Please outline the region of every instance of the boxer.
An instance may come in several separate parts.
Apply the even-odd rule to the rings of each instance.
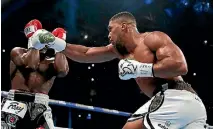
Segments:
[[[175,44],[168,35],[162,32],[158,31],[142,33],[138,32],[136,20],[132,14],[128,12],[120,12],[112,17],[109,21],[108,29],[109,33],[108,37],[111,44],[101,47],[88,47],[80,45],[62,43],[57,41],[51,48],[56,48],[63,49],[63,52],[66,56],[75,61],[85,63],[99,63],[109,61],[118,58],[120,59],[118,66],[120,79],[124,80],[135,79],[138,85],[145,95],[151,98],[148,102],[139,108],[127,121],[123,128],[124,129],[177,129],[181,128],[190,129],[202,129],[206,123],[207,116],[205,107],[203,103],[191,86],[191,85],[185,82],[181,76],[188,73],[187,63],[183,54],[179,47]]]
[[[11,52],[10,72],[11,80],[12,87],[8,94],[7,98],[2,101],[1,120],[2,128],[23,129],[32,129],[41,128],[50,129],[54,129],[52,117],[51,109],[48,105],[49,99],[48,93],[52,86],[56,77],[65,77],[69,70],[68,63],[65,55],[60,52],[48,47],[48,44],[55,42],[55,37],[59,36],[55,32],[61,28],[56,29],[51,33],[43,29],[42,28],[42,24],[37,20],[31,20],[25,27],[24,31],[27,38],[29,38],[28,43],[28,49],[17,47],[13,48]],[[66,40],[61,38],[60,40]]]

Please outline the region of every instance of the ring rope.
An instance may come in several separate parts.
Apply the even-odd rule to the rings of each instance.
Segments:
[[[104,108],[92,106],[84,105],[85,104],[80,104],[76,103],[68,102],[57,100],[50,99],[49,104],[54,105],[67,107],[72,108],[86,110],[96,112],[115,115],[121,116],[125,116],[128,117],[132,114],[130,113],[121,111],[115,110]],[[8,93],[9,92],[4,91],[1,91],[1,96],[6,97]]]
[[[132,114],[131,113],[119,111],[118,110],[114,110],[98,107],[90,106],[81,104],[68,102],[56,100],[50,99],[49,104],[54,105],[67,107],[72,108],[85,110],[97,112],[109,114],[121,116],[125,116],[128,117]],[[1,91],[1,96],[6,97],[8,93],[9,92],[3,91]],[[206,127],[207,125],[207,129],[213,129],[213,126],[207,124]],[[57,127],[58,129],[62,129],[63,128]],[[65,128],[63,129],[67,129],[69,128]]]

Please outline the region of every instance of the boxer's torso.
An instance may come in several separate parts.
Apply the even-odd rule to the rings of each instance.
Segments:
[[[128,55],[127,55],[122,58],[127,58],[134,59],[140,62],[145,63],[156,63],[156,59],[155,52],[152,52],[144,43],[144,38],[146,37],[147,33],[141,35],[141,38],[137,46],[133,52]],[[147,95],[150,96],[150,92],[152,95],[152,93],[155,88],[157,84],[155,83],[160,79],[158,78],[149,78],[143,77],[139,77],[135,79],[141,90],[143,92]],[[183,78],[179,76],[180,77],[170,78],[166,78],[169,80],[179,80]]]
[[[26,90],[27,91],[38,93],[43,93],[48,94],[48,93],[52,86],[55,78],[56,76],[56,71],[54,68],[54,61],[44,60],[39,63],[37,68],[35,69],[29,68],[29,67],[25,65],[21,66],[17,66],[11,61],[10,69],[12,70],[11,73],[11,79],[12,89]]]

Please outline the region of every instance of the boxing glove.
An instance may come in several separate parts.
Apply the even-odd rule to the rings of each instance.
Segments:
[[[54,36],[64,40],[66,40],[66,31],[62,28],[57,28],[53,30],[52,33]]]
[[[56,52],[60,52],[64,50],[66,47],[66,41],[65,43],[66,37],[66,31],[62,28],[57,28],[53,30],[52,33],[55,37],[55,40],[53,44],[49,46],[49,47],[54,49]]]
[[[120,59],[118,66],[119,74],[119,78],[122,80],[127,80],[132,78],[143,77],[154,77],[153,70],[153,64],[151,63],[142,63],[135,60],[129,59],[122,59],[121,61]]]
[[[26,37],[29,38],[34,34],[37,30],[42,29],[42,25],[40,21],[36,19],[32,20],[25,25],[24,32]]]
[[[37,30],[41,30],[42,29],[42,25],[40,21],[36,19],[34,19],[32,20],[25,25],[24,31],[25,35],[28,39],[28,49],[31,48],[39,49],[39,50],[45,47],[46,46],[39,43],[41,42],[35,42],[38,40],[36,40],[37,38],[35,37],[38,37],[38,33],[39,34],[43,31],[39,31],[37,32]],[[36,31],[37,33],[35,34]]]
[[[48,30],[42,29],[37,30],[29,39],[28,42],[28,49],[30,48],[34,48],[38,50],[40,50],[44,48],[44,47],[48,47],[47,48],[53,45],[55,41],[55,37],[52,33],[47,31]]]

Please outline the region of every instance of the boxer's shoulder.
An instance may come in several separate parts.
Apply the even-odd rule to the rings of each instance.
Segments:
[[[167,45],[171,43],[172,43],[172,41],[170,37],[165,33],[160,31],[152,31],[154,32],[150,32],[145,35],[143,41],[144,39],[144,43],[150,50],[154,51],[157,50],[157,49]]]
[[[161,31],[153,31],[151,32],[146,32],[141,34],[141,35],[144,39],[149,38],[149,39],[162,38],[166,37],[167,39],[169,36],[167,34]]]
[[[25,48],[19,47],[15,47],[11,50],[14,51],[27,51],[27,49]]]
[[[166,39],[171,38],[168,36],[169,35],[161,31],[153,31],[152,33],[154,34],[151,36],[155,36],[155,38]]]
[[[11,56],[15,56],[26,53],[27,51],[27,49],[20,47],[16,47],[12,49],[11,52]]]

